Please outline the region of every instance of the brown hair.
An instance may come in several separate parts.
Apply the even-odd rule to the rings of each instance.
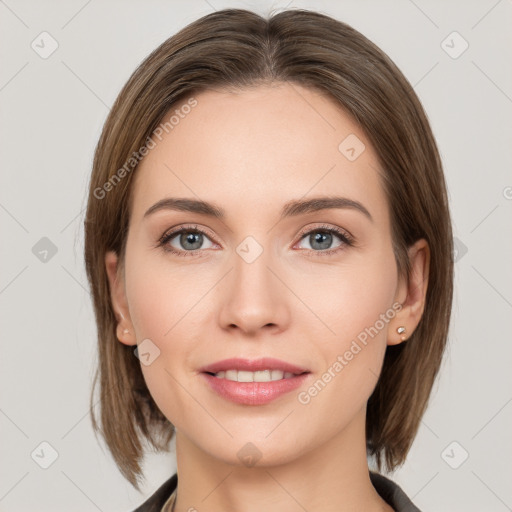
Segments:
[[[113,250],[118,254],[122,265],[129,222],[131,186],[142,148],[150,143],[152,134],[172,106],[206,89],[241,89],[262,84],[289,82],[323,91],[357,121],[373,146],[383,170],[383,184],[390,207],[393,247],[400,275],[409,276],[408,247],[422,237],[430,246],[430,267],[424,313],[415,331],[405,343],[387,347],[382,373],[367,406],[367,448],[381,470],[383,460],[389,471],[403,463],[416,434],[440,365],[448,334],[452,300],[453,276],[452,232],[445,182],[439,153],[425,113],[410,84],[391,60],[375,45],[353,28],[322,13],[299,9],[283,11],[265,18],[247,10],[224,9],[198,19],[164,42],[139,65],[118,96],[106,121],[95,152],[85,222],[85,263],[93,299],[98,332],[99,360],[91,395],[91,413],[94,429],[101,432],[121,472],[138,489],[145,442],[157,450],[166,450],[174,432],[173,427],[160,411],[148,391],[133,347],[122,344],[116,338],[116,317],[113,311],[104,259],[106,251]],[[99,380],[100,391],[100,421],[93,410],[94,393]]]

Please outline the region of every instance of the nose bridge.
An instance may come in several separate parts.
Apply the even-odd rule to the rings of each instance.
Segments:
[[[272,257],[270,248],[257,241],[254,237],[248,236],[236,247],[233,262],[234,267],[233,271],[234,275],[233,278],[238,289],[237,292],[256,294],[271,294],[269,289],[271,273],[268,268],[272,266]]]
[[[228,279],[223,297],[221,311],[221,321],[224,327],[235,326],[246,332],[253,332],[269,324],[283,328],[288,319],[285,289],[269,268],[275,267],[273,260],[273,251],[251,236],[247,236],[235,249],[232,256],[232,262],[233,268]]]

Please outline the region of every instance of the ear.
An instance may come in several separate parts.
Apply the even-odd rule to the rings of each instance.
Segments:
[[[388,345],[396,345],[408,339],[414,331],[421,319],[424,309],[428,282],[430,259],[430,249],[426,239],[420,239],[408,248],[409,259],[411,266],[408,283],[406,275],[400,279],[395,298],[402,306],[390,323],[390,329],[388,333]]]
[[[112,251],[108,251],[105,255],[105,260],[106,270],[109,281],[112,305],[117,321],[117,325],[116,334],[119,341],[127,345],[136,345],[136,338],[128,307],[125,291],[124,281],[124,277],[119,267],[119,262],[117,254]]]

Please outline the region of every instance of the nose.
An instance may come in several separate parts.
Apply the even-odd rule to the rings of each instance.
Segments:
[[[278,278],[279,266],[270,256],[269,251],[264,251],[253,261],[246,259],[235,251],[233,255],[233,267],[224,280],[220,297],[221,305],[219,313],[219,321],[222,328],[231,331],[240,331],[247,335],[256,336],[262,330],[275,334],[287,329],[290,318],[290,311],[288,301],[291,294],[284,283],[283,277]]]

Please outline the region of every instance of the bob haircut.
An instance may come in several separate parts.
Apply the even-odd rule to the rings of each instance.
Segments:
[[[424,312],[416,329],[406,342],[387,347],[381,375],[367,404],[366,426],[367,454],[374,457],[379,471],[384,465],[391,471],[403,463],[415,437],[441,363],[448,335],[453,291],[453,240],[446,186],[440,156],[426,115],[411,85],[387,55],[355,29],[324,14],[302,9],[286,10],[264,18],[253,12],[241,9],[224,9],[198,19],[162,43],[135,70],[119,94],[104,125],[94,156],[85,222],[85,264],[94,304],[99,352],[90,401],[90,411],[94,430],[101,433],[121,473],[137,489],[144,476],[141,468],[145,447],[166,451],[175,429],[157,407],[146,385],[133,347],[122,344],[116,337],[116,316],[112,306],[104,259],[107,251],[112,250],[118,254],[122,273],[131,207],[131,191],[134,173],[140,160],[154,145],[155,131],[174,105],[205,90],[242,91],[247,88],[286,82],[321,91],[347,112],[360,126],[375,150],[382,170],[380,179],[387,198],[390,213],[393,249],[399,275],[408,279],[410,272],[407,248],[420,238],[425,238],[430,248],[430,266]],[[93,409],[94,394],[99,383],[99,418]]]

